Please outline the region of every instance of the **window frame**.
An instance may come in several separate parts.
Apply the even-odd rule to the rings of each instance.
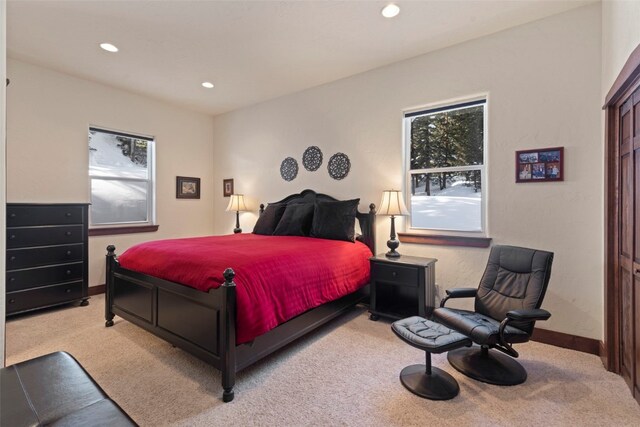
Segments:
[[[92,125],[88,125],[88,134],[92,131],[102,132],[134,139],[144,140],[148,142],[147,155],[147,162],[148,178],[140,178],[109,176],[91,176],[91,170],[89,145],[87,140],[87,148],[89,192],[89,200],[93,202],[92,180],[140,182],[147,182],[147,221],[141,221],[113,222],[103,223],[94,223],[92,218],[91,209],[89,209],[89,235],[98,235],[115,234],[115,232],[134,233],[137,229],[141,232],[154,231],[158,229],[156,222],[156,213],[157,209],[156,198],[156,139],[154,136],[141,133],[136,133],[117,130],[102,126]]]
[[[487,175],[488,175],[489,153],[489,93],[484,93],[468,97],[453,99],[406,109],[402,111],[402,121],[403,171],[403,189],[405,197],[405,203],[411,212],[411,178],[412,174],[446,172],[456,172],[474,170],[480,170],[481,182],[481,191],[480,224],[481,230],[458,230],[435,228],[421,228],[413,226],[411,213],[407,218],[405,222],[405,232],[417,235],[434,235],[484,238],[489,236],[488,217],[488,201],[489,189]],[[472,107],[477,105],[483,105],[483,164],[453,167],[435,168],[411,169],[411,118],[441,112],[458,110]],[[482,104],[468,105],[482,101]]]

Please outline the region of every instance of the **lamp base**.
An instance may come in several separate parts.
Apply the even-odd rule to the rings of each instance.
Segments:
[[[396,239],[391,239],[387,241],[387,246],[388,246],[390,250],[385,254],[386,257],[391,258],[397,258],[401,256],[401,254],[395,250],[399,247],[400,242]]]
[[[395,251],[389,251],[384,255],[388,258],[397,258],[401,257],[401,254],[399,252]]]
[[[242,232],[242,229],[240,228],[239,217],[239,211],[236,211],[236,224],[234,230],[234,234],[237,234]]]

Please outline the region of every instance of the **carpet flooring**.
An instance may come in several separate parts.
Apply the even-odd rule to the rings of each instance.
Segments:
[[[530,426],[539,425],[554,426],[640,426],[640,409],[621,377],[606,371],[596,356],[533,342],[519,345],[520,360],[530,376],[524,384],[513,387],[490,386],[464,377],[447,364],[446,355],[434,355],[433,362],[453,375],[460,384],[460,394],[454,400],[439,402],[421,399],[405,390],[398,380],[399,371],[408,364],[423,363],[424,354],[400,341],[390,330],[389,322],[368,320],[365,309],[358,308],[240,373],[237,379],[235,401],[222,404],[219,372],[199,360],[117,317],[115,327],[105,329],[103,316],[104,296],[92,297],[89,307],[69,307],[11,319],[7,323],[7,363],[11,364],[54,351],[63,350],[72,353],[104,389],[135,421],[144,426],[178,426],[249,425],[290,426],[306,425],[331,426],[423,426],[427,425]]]

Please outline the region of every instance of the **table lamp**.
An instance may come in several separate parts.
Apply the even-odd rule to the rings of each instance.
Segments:
[[[409,213],[405,206],[403,199],[402,192],[398,190],[388,190],[383,192],[382,200],[379,208],[377,212],[378,215],[391,215],[391,223],[390,240],[387,241],[387,245],[390,249],[385,255],[389,258],[397,258],[401,256],[396,250],[400,243],[396,238],[395,225],[395,215],[405,216],[410,214]]]
[[[241,233],[242,229],[240,228],[239,219],[239,212],[249,211],[248,210],[245,204],[244,197],[242,194],[232,194],[228,205],[226,211],[236,211],[236,225],[233,233]]]

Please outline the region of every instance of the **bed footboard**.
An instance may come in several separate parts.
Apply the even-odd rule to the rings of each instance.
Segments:
[[[106,267],[105,327],[114,326],[114,317],[117,315],[147,330],[157,336],[185,350],[215,367],[221,371],[224,402],[233,401],[236,372],[236,286],[234,282],[235,272],[230,268],[225,270],[223,276],[225,281],[219,288],[204,292],[178,284],[122,268],[117,260],[114,246],[107,246]]]

